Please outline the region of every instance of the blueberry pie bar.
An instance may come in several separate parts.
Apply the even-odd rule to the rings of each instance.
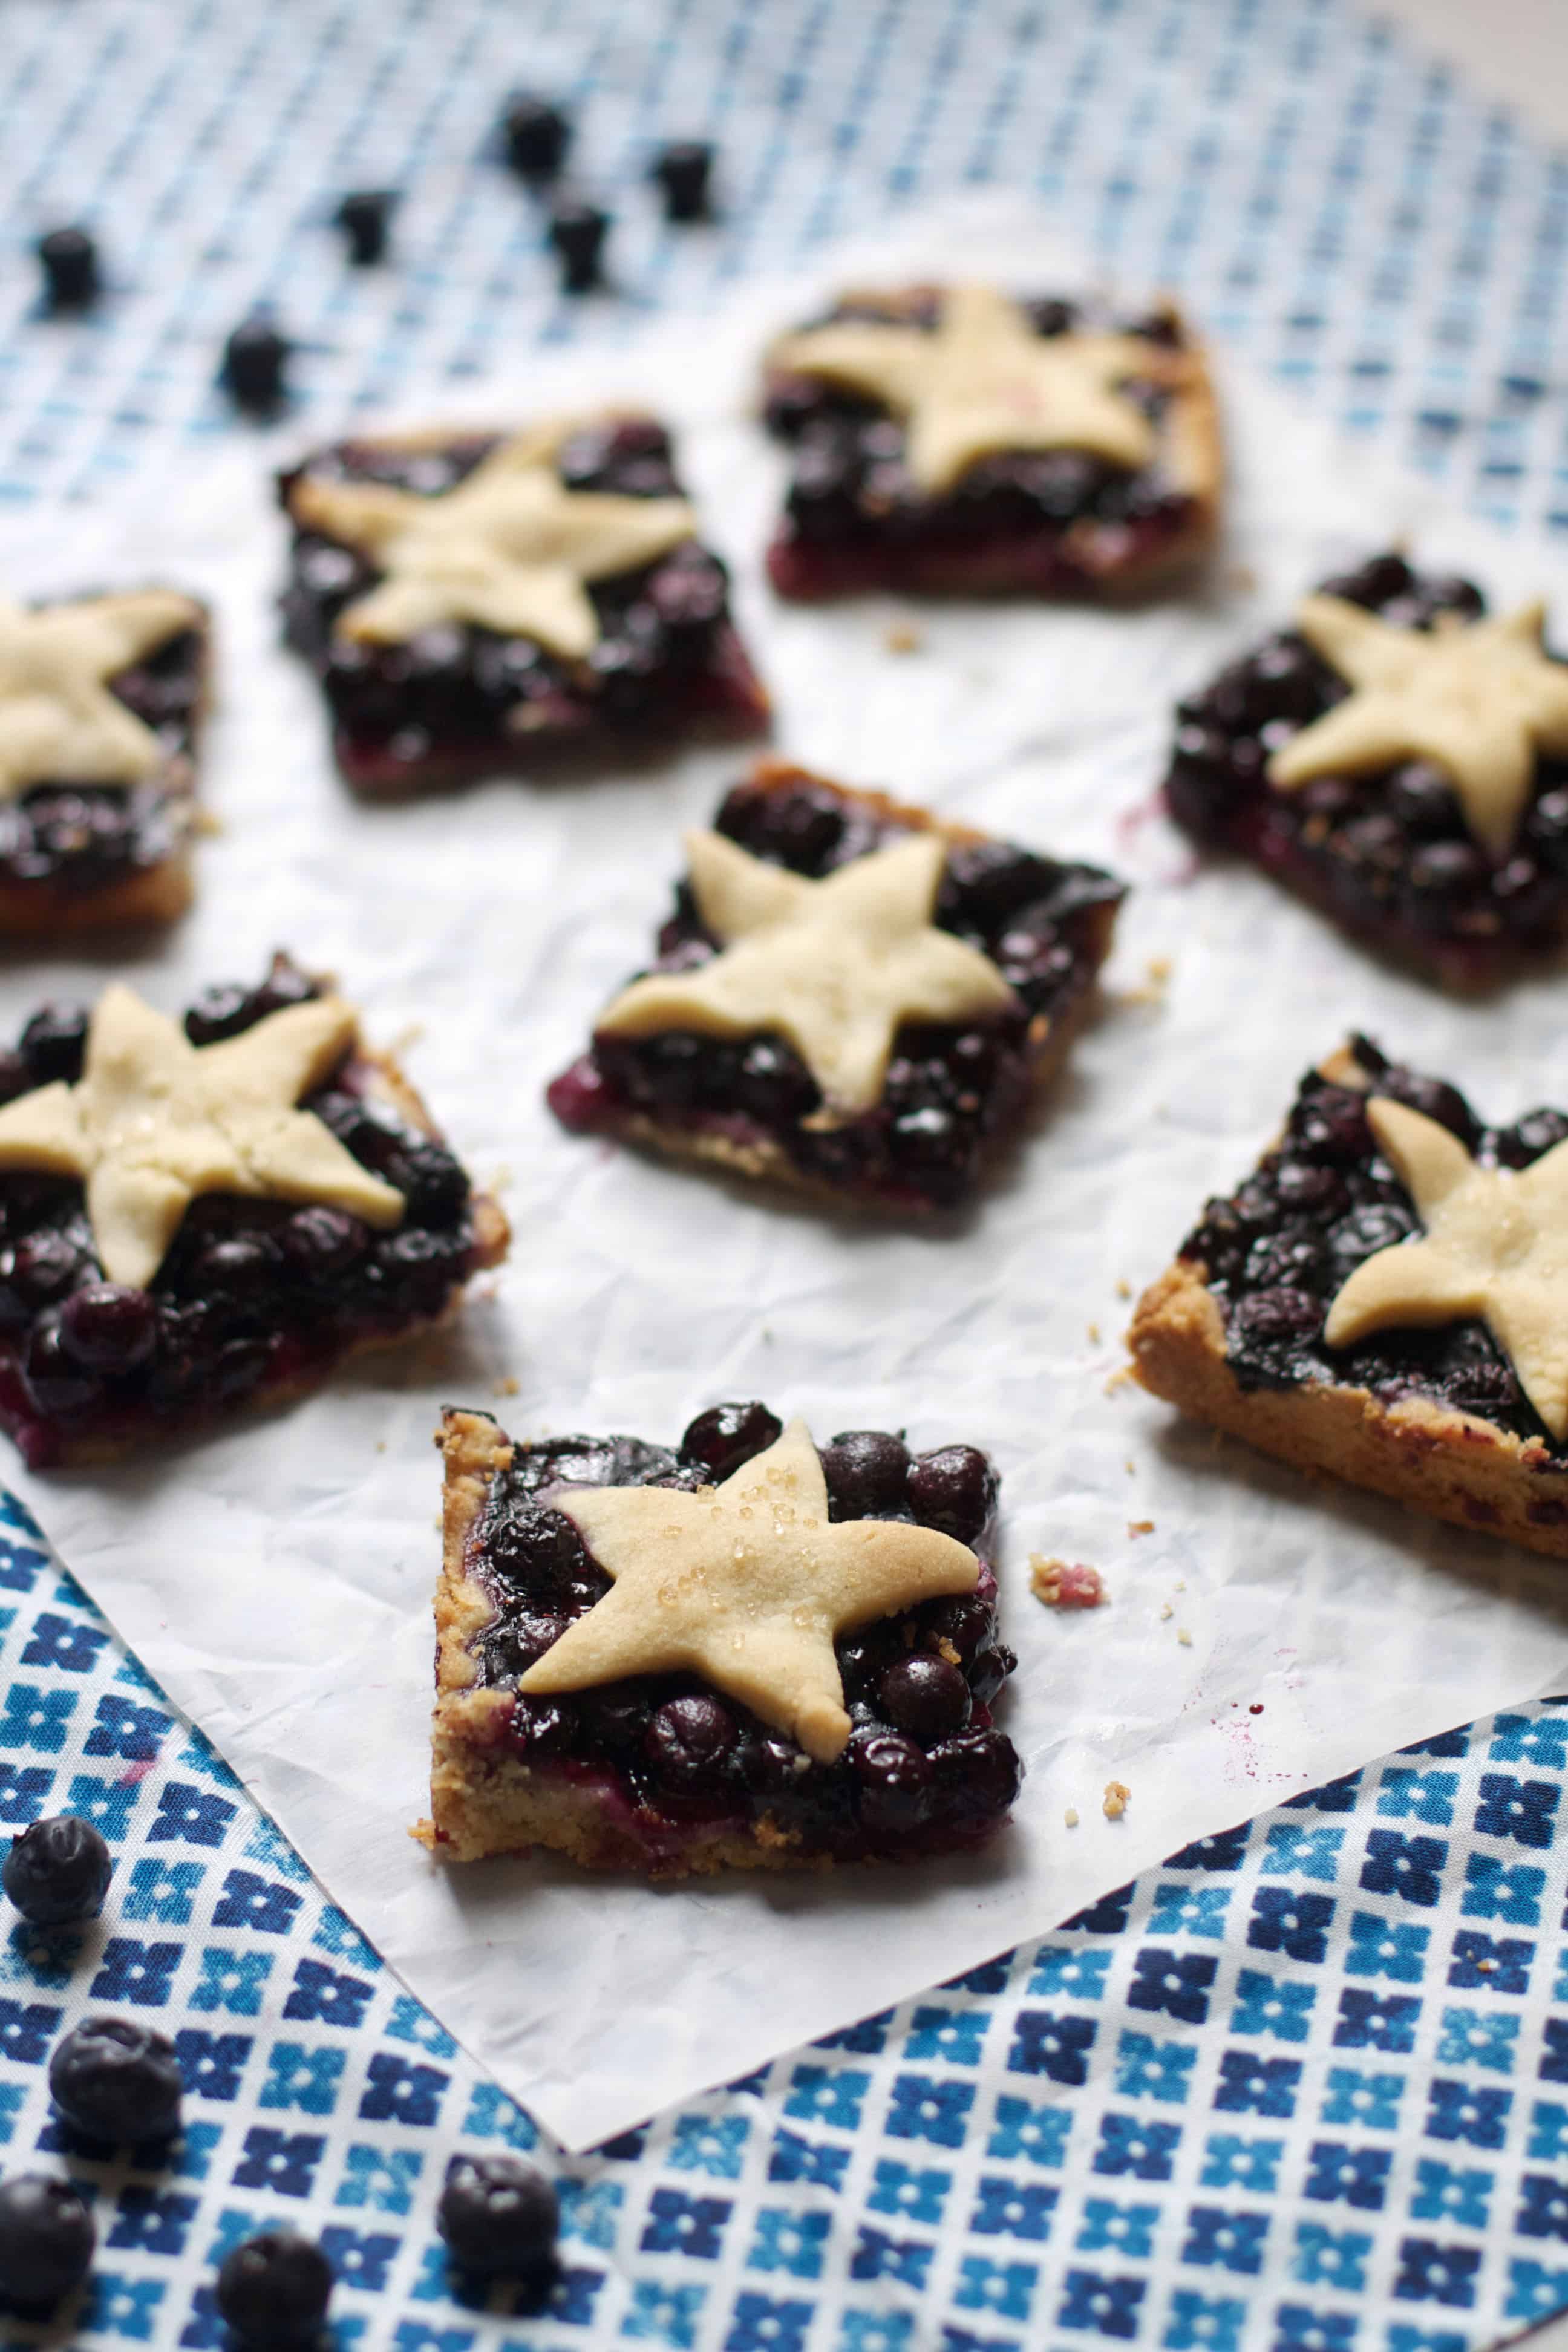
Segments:
[[[25,606],[0,598],[0,936],[57,940],[116,927],[170,922],[186,908],[192,894],[189,846],[195,818],[195,756],[207,691],[208,631],[206,610],[194,599],[167,588],[153,587]]]
[[[1538,1108],[1508,1126],[1486,1127],[1455,1087],[1391,1061],[1359,1036],[1304,1079],[1281,1139],[1232,1197],[1210,1201],[1173,1265],[1140,1301],[1130,1339],[1139,1380],[1157,1395],[1289,1462],[1374,1489],[1467,1528],[1487,1530],[1557,1557],[1568,1556],[1568,1114]]]
[[[766,727],[768,702],[731,619],[725,565],[697,539],[697,513],[679,490],[666,429],[647,415],[611,414],[544,424],[515,435],[441,433],[343,442],[280,477],[279,499],[294,527],[290,577],[283,603],[287,638],[317,674],[331,711],[334,753],[344,778],[368,794],[395,794],[489,774],[528,772],[569,753],[615,759],[697,736],[747,737]]]
[[[972,1192],[984,1160],[1019,1130],[1032,1093],[1059,1067],[1086,1013],[1124,890],[1113,877],[939,822],[924,811],[769,761],[725,796],[711,830],[688,835],[689,866],[651,967],[619,993],[600,1016],[589,1051],[548,1089],[552,1108],[569,1129],[612,1135],[750,1178],[780,1181],[898,1216],[952,1208]]]
[[[431,1817],[419,1834],[450,1860],[547,1846],[584,1865],[659,1875],[924,1857],[978,1843],[1005,1820],[1021,1772],[1013,1743],[992,1724],[991,1704],[1016,1661],[997,1641],[993,1545],[997,1480],[985,1454],[962,1444],[913,1456],[887,1432],[847,1432],[818,1449],[805,1426],[752,1402],[720,1405],[698,1416],[674,1450],[626,1436],[570,1436],[514,1444],[488,1414],[449,1410],[439,1439],[445,1460],[444,1559],[436,1601],[437,1640]]]
[[[261,985],[209,988],[177,1024],[117,982],[92,1009],[47,1003],[25,1024],[15,1050],[0,1050],[0,1420],[34,1469],[114,1459],[153,1440],[183,1435],[244,1403],[275,1403],[317,1387],[347,1355],[402,1340],[454,1312],[466,1276],[501,1259],[510,1236],[499,1206],[475,1192],[395,1065],[363,1043],[353,1007],[280,956]]]
[[[1493,985],[1524,957],[1552,945],[1568,925],[1568,667],[1543,647],[1542,605],[1488,619],[1481,593],[1467,579],[1420,574],[1394,553],[1327,582],[1298,607],[1291,628],[1272,635],[1181,706],[1165,795],[1173,816],[1201,846],[1231,850],[1252,861],[1363,942],[1457,991]]]
[[[766,356],[765,419],[792,455],[784,516],[767,559],[773,583],[786,597],[815,600],[880,589],[942,593],[1014,593],[1044,595],[1141,591],[1163,581],[1209,548],[1217,530],[1223,467],[1216,409],[1203,355],[1172,306],[1129,321],[1090,303],[1012,298],[984,285],[957,284],[847,294],[821,320],[777,339]]]

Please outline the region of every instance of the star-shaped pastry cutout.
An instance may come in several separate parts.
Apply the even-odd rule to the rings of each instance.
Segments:
[[[358,1032],[353,1008],[331,996],[274,1012],[235,1038],[195,1048],[179,1027],[120,983],[107,990],[92,1015],[80,1082],[50,1084],[0,1107],[0,1170],[30,1170],[81,1178],[99,1260],[111,1281],[142,1287],[153,1279],[193,1196],[220,1192],[342,1206],[380,1229],[397,1225],[405,1206],[401,1193],[363,1169],[315,1115],[296,1108],[299,1097],[327,1077]]]
[[[1549,660],[1542,648],[1543,606],[1539,601],[1510,615],[1471,623],[1440,619],[1431,632],[1392,625],[1352,602],[1314,594],[1303,601],[1293,625],[1352,688],[1351,694],[1272,753],[1267,772],[1272,784],[1289,791],[1322,774],[1373,772],[1407,758],[1426,758],[1447,771],[1471,833],[1494,859],[1507,856],[1531,793],[1537,755],[1568,755],[1568,666]]]
[[[552,464],[566,431],[556,425],[517,436],[500,446],[451,490],[426,496],[384,484],[343,481],[307,473],[294,484],[289,501],[295,520],[364,553],[384,575],[375,587],[343,609],[334,626],[342,637],[384,644],[404,642],[428,626],[460,622],[534,639],[563,659],[583,659],[599,641],[598,618],[583,583],[645,567],[694,534],[697,517],[686,500],[571,491]]]
[[[1070,448],[1086,451],[1134,471],[1149,464],[1156,451],[1155,433],[1145,413],[1117,388],[1131,379],[1163,376],[1172,358],[1139,337],[1085,331],[1042,337],[1018,305],[993,288],[960,284],[946,289],[934,331],[900,323],[856,320],[832,322],[778,339],[768,356],[777,368],[820,377],[880,402],[907,424],[905,460],[917,485],[930,496],[947,492],[977,460],[1005,451]]]
[[[526,1694],[570,1692],[630,1675],[690,1670],[736,1698],[822,1763],[839,1756],[851,1730],[834,1646],[834,1635],[932,1597],[973,1591],[978,1562],[967,1547],[936,1531],[900,1522],[862,1519],[832,1524],[821,1464],[806,1424],[797,1418],[774,1444],[718,1486],[693,1494],[650,1486],[557,1490],[546,1499],[571,1519],[614,1586],[520,1678]]]
[[[859,857],[815,883],[752,856],[721,835],[697,831],[687,836],[691,889],[703,924],[723,944],[720,955],[691,970],[646,975],[615,998],[596,1025],[602,1034],[645,1036],[679,1029],[734,1039],[771,1031],[784,1035],[804,1061],[826,1099],[813,1124],[837,1124],[874,1106],[881,1094],[895,1034],[903,1021],[957,1023],[1000,1014],[1018,1003],[1011,988],[988,958],[931,921],[948,850],[943,835],[931,830]]]
[[[1385,1097],[1372,1098],[1368,1124],[1421,1214],[1425,1234],[1378,1252],[1357,1267],[1333,1300],[1324,1330],[1328,1345],[1341,1347],[1389,1326],[1435,1327],[1468,1318],[1482,1318],[1509,1358],[1530,1401],[1555,1439],[1568,1437],[1568,1142],[1557,1144],[1522,1171],[1478,1165],[1448,1128]]]
[[[151,589],[48,605],[33,611],[0,599],[0,799],[14,799],[37,782],[132,783],[153,772],[163,755],[157,736],[108,688],[107,680],[145,657],[176,634],[197,625],[203,615],[192,600],[171,590]]]

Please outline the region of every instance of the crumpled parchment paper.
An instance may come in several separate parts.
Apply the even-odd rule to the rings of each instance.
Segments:
[[[332,777],[313,687],[277,646],[272,606],[284,539],[266,480],[278,436],[115,511],[23,519],[0,541],[12,593],[164,576],[213,595],[221,612],[221,693],[206,790],[222,832],[200,849],[200,904],[174,939],[122,961],[10,960],[0,979],[5,1034],[44,994],[94,993],[116,968],[171,1011],[207,980],[256,974],[277,942],[338,973],[379,1040],[395,1042],[472,1170],[503,1179],[515,1249],[448,1340],[355,1370],[298,1411],[108,1473],[11,1480],[162,1686],[205,1730],[408,1986],[565,2143],[577,2147],[1037,1933],[1189,1841],[1459,1719],[1568,1685],[1568,1571],[1288,1474],[1110,1382],[1132,1292],[1162,1268],[1207,1191],[1232,1183],[1273,1129],[1300,1071],[1353,1024],[1453,1076],[1504,1116],[1564,1096],[1560,974],[1463,1007],[1383,971],[1247,870],[1197,872],[1152,803],[1176,694],[1247,642],[1331,564],[1405,534],[1422,558],[1474,569],[1503,605],[1545,589],[1568,630],[1561,567],[1445,512],[1427,485],[1368,470],[1261,384],[1222,370],[1236,479],[1229,549],[1204,587],[1128,613],[979,605],[780,610],[758,565],[781,467],[748,414],[758,341],[811,295],[796,284],[596,359],[528,360],[483,395],[410,397],[412,415],[513,417],[631,391],[668,413],[712,538],[736,565],[741,616],[776,698],[781,749],[1011,836],[1112,864],[1135,884],[1100,1017],[1025,1150],[959,1233],[881,1232],[752,1197],[560,1133],[540,1099],[666,908],[682,825],[703,822],[742,759],[716,752],[582,784],[497,784],[401,808],[359,806]],[[1003,1470],[1005,1629],[1021,1661],[1002,1716],[1028,1764],[1016,1825],[984,1855],[935,1867],[657,1885],[585,1877],[548,1859],[445,1869],[405,1834],[424,1809],[439,1465],[429,1442],[442,1401],[491,1407],[515,1434],[618,1428],[668,1441],[708,1402],[756,1393],[826,1435],[847,1426],[905,1425],[917,1447],[961,1436],[990,1446]],[[1026,288],[1064,283],[1064,261],[1029,220],[987,209],[824,266],[816,282],[977,268]],[[1031,1551],[1098,1564],[1110,1600],[1092,1613],[1053,1614],[1028,1593]],[[1100,1811],[1112,1777],[1131,1790],[1120,1820]],[[889,626],[913,619],[919,650],[891,651]]]

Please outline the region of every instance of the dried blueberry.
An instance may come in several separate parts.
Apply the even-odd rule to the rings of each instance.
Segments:
[[[89,309],[100,294],[101,282],[96,245],[89,234],[78,226],[64,226],[46,233],[37,240],[35,250],[43,274],[46,308],[56,314]]]
[[[706,217],[709,210],[709,186],[714,151],[709,142],[689,140],[668,142],[655,159],[651,175],[663,191],[667,218],[675,223],[689,223]]]
[[[215,2297],[219,2314],[243,2345],[256,2348],[301,2347],[313,2343],[326,2316],[334,2278],[326,2256],[317,2242],[284,2227],[264,2232],[231,2249],[217,2273]]]
[[[481,2277],[528,2274],[552,2261],[559,2225],[558,2201],[553,2188],[542,2173],[509,2154],[458,2154],[449,2159],[436,2217],[455,2264]]]
[[[0,1882],[7,1897],[24,1917],[39,1926],[59,1925],[97,1916],[109,1885],[112,1863],[107,1843],[93,1823],[71,1814],[37,1820],[13,1840],[0,1870]]]
[[[179,2128],[183,2082],[172,2042],[141,2021],[111,2017],[91,2017],[63,2037],[52,2055],[48,2074],[50,2092],[67,2122],[89,2137],[118,2145],[166,2138]]]
[[[972,1704],[969,1685],[961,1670],[942,1656],[915,1651],[893,1662],[881,1675],[878,1696],[882,1714],[893,1726],[928,1746],[961,1729],[969,1717]]]
[[[74,1084],[80,1076],[90,1016],[88,1008],[80,1004],[50,1002],[35,1013],[24,1026],[18,1043],[36,1087],[60,1080]]]
[[[883,1431],[842,1432],[819,1452],[829,1498],[831,1518],[837,1521],[874,1517],[908,1509],[910,1458],[901,1439]]]
[[[644,1742],[644,1755],[650,1769],[667,1786],[685,1792],[707,1790],[721,1785],[729,1775],[738,1729],[733,1717],[718,1700],[702,1693],[668,1701],[653,1711]]]
[[[954,1538],[960,1542],[973,1544],[981,1535],[995,1507],[997,1478],[986,1455],[975,1447],[959,1444],[943,1447],[917,1457],[909,1473],[908,1498],[918,1520]]]
[[[501,135],[506,160],[511,170],[525,180],[537,183],[548,182],[561,171],[572,137],[572,126],[562,110],[547,100],[533,93],[518,93],[510,100],[501,121]]]
[[[560,260],[562,290],[572,295],[589,291],[601,282],[603,253],[611,217],[600,206],[580,200],[558,204],[551,213],[548,237]]]
[[[0,2297],[28,2309],[49,2306],[80,2284],[89,2270],[96,2240],[95,2227],[86,2203],[68,2181],[41,2175],[20,2175],[0,2183]]]

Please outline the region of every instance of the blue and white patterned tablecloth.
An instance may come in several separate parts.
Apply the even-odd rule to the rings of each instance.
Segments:
[[[0,2131],[5,2164],[64,2163],[95,2199],[101,2248],[89,2300],[52,2337],[89,2346],[219,2346],[206,2281],[230,2243],[278,2218],[319,2232],[337,2269],[336,2343],[374,2352],[573,2352],[619,2342],[705,2352],[1068,2352],[1099,2339],[1197,2352],[1465,2352],[1568,2301],[1567,1710],[1542,1706],[1451,1734],[1184,1853],[1031,1948],[793,2057],[560,2170],[567,2226],[551,2307],[529,2318],[453,2301],[431,2223],[445,2155],[456,2142],[533,2147],[534,2129],[385,1972],[202,1740],[177,1720],[13,1507],[0,1508],[0,1822],[69,1807],[100,1822],[118,1857],[107,1919],[84,1936],[13,1929],[0,1945]],[[0,37],[0,495],[12,503],[86,495],[239,431],[211,383],[221,337],[252,302],[269,299],[298,338],[300,415],[394,401],[409,363],[464,380],[532,341],[604,338],[923,200],[976,184],[1034,192],[1109,268],[1177,286],[1215,334],[1504,522],[1568,530],[1568,397],[1562,365],[1568,165],[1343,5],[1300,0],[5,0]],[[144,2014],[175,2035],[191,2087],[185,2134],[168,2163],[85,2164],[56,2141],[43,2066],[60,2026],[89,2005]],[[562,94],[579,116],[581,176],[616,209],[613,295],[563,303],[529,203],[483,151],[502,93],[521,81]],[[39,320],[26,234],[79,216],[101,233],[114,292],[77,324]],[[721,142],[725,213],[712,229],[667,231],[642,178],[655,140],[692,133]],[[326,216],[345,184],[401,185],[395,269],[349,274]],[[0,2316],[3,2352],[41,2332]]]

